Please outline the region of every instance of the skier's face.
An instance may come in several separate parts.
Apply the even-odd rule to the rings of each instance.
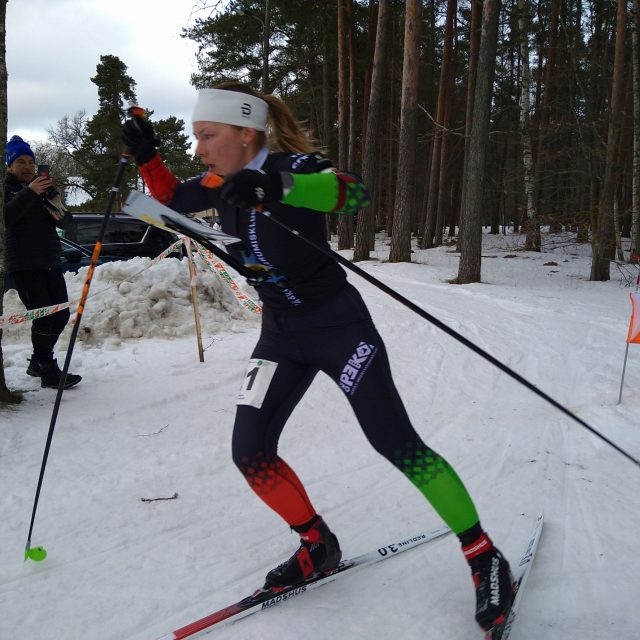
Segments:
[[[252,143],[255,139],[255,131],[226,124],[201,121],[193,122],[193,129],[197,144],[195,153],[211,172],[224,176],[240,171],[255,156],[256,150]]]

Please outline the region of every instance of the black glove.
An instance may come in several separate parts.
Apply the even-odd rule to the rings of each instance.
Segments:
[[[280,173],[265,173],[264,171],[245,169],[239,172],[226,177],[220,189],[220,196],[227,202],[240,208],[251,209],[264,202],[280,201],[283,196],[283,185]]]
[[[130,150],[134,156],[136,163],[140,165],[147,163],[155,156],[157,147],[160,145],[160,141],[155,137],[155,133],[152,124],[147,120],[137,115],[128,119],[124,124],[121,137],[122,141]]]

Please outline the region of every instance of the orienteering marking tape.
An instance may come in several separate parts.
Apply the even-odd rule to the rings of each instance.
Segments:
[[[6,325],[14,325],[44,317],[79,304],[80,298],[67,302],[53,305],[12,314],[8,316],[0,316],[0,329]],[[168,247],[145,267],[128,278],[127,280],[133,279],[145,271],[150,268],[182,246],[184,240],[180,239]],[[87,298],[91,298],[118,286],[122,283],[117,283],[92,294]]]

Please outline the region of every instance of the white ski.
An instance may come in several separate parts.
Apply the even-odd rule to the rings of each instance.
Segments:
[[[437,529],[410,537],[347,560],[342,561],[333,571],[312,578],[303,583],[275,591],[259,589],[254,594],[187,625],[162,636],[159,640],[182,640],[202,632],[207,633],[215,626],[227,620],[237,620],[257,612],[263,611],[319,586],[333,581],[349,570],[373,564],[386,559],[440,537],[450,532],[448,527],[444,526]]]
[[[531,535],[524,552],[514,573],[514,583],[515,595],[510,609],[504,622],[498,625],[486,633],[485,640],[507,640],[510,634],[520,606],[526,582],[528,578],[541,535],[544,522],[543,514],[539,514]]]

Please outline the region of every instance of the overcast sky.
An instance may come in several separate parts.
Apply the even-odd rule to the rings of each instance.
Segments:
[[[47,128],[52,127],[65,115],[71,116],[83,109],[92,116],[98,109],[97,87],[89,79],[95,75],[101,54],[117,55],[127,67],[127,73],[137,82],[136,91],[139,105],[155,111],[154,117],[163,118],[173,115],[184,119],[190,135],[190,118],[195,99],[195,90],[189,83],[190,74],[197,71],[195,59],[196,44],[180,37],[181,29],[193,23],[196,17],[206,17],[197,7],[203,5],[202,0],[10,0],[7,5],[6,53],[8,72],[8,137],[17,134],[30,141],[45,140]]]

